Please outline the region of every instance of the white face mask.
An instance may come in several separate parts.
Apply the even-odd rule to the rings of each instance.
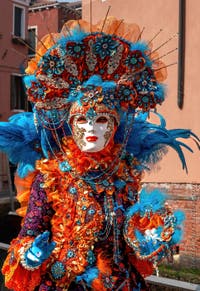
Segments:
[[[107,114],[99,113],[94,117],[89,119],[84,115],[80,115],[80,114],[75,116],[72,122],[72,131],[74,139],[77,145],[80,149],[81,151],[86,152],[96,152],[100,151],[106,147],[114,133],[115,127],[114,117]]]

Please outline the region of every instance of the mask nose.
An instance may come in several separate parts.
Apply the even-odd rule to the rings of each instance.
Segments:
[[[91,119],[88,123],[88,132],[90,133],[94,133],[95,131],[95,126],[93,121]]]

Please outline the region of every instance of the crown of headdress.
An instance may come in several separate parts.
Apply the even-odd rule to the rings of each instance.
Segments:
[[[115,110],[118,112],[139,109],[143,111],[148,111],[157,105],[162,103],[164,99],[164,88],[161,82],[166,78],[166,69],[162,62],[157,57],[155,62],[150,47],[145,43],[138,40],[140,37],[140,32],[137,25],[130,25],[124,24],[113,18],[109,18],[106,22],[103,33],[100,29],[101,25],[92,26],[83,21],[71,21],[65,24],[60,34],[46,36],[37,51],[36,57],[30,62],[26,71],[28,75],[25,80],[29,100],[34,104],[36,110],[67,109],[70,105],[75,102],[92,107],[99,104],[103,104],[111,110]]]

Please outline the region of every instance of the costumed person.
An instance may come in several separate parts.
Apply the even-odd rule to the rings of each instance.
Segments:
[[[7,288],[17,291],[106,290],[148,290],[143,277],[151,274],[158,263],[170,254],[172,247],[181,240],[183,214],[179,210],[173,213],[166,202],[167,197],[157,189],[150,193],[141,188],[141,180],[144,172],[160,159],[166,152],[166,146],[171,146],[179,153],[184,169],[186,165],[181,147],[187,147],[183,142],[179,142],[176,138],[196,138],[190,130],[166,130],[164,119],[160,116],[160,125],[149,123],[147,119],[151,111],[155,112],[156,106],[163,102],[165,94],[163,82],[166,77],[166,67],[144,42],[139,41],[140,33],[138,26],[124,24],[113,18],[108,18],[103,25],[92,26],[83,21],[71,21],[65,24],[60,34],[48,34],[41,42],[34,59],[29,62],[25,83],[29,100],[33,106],[33,113],[21,113],[11,117],[9,122],[1,123],[0,144],[1,150],[7,153],[11,162],[18,165],[15,182],[18,193],[17,197],[22,206],[17,213],[24,217],[19,235],[11,243],[8,256],[2,268]]]

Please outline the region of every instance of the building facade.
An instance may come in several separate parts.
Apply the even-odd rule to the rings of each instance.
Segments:
[[[28,8],[30,0],[11,0],[13,1],[2,0],[0,4],[1,17],[0,18],[0,79],[0,121],[5,121],[11,115],[15,112],[19,110],[27,110],[27,105],[24,96],[24,92],[21,78],[23,75],[26,64],[27,56],[27,48],[25,44],[27,40],[28,33],[27,29],[28,19]]]
[[[28,49],[26,45],[28,34],[27,26],[28,24],[28,9],[30,0],[10,0],[12,1],[2,0],[0,3],[0,15],[1,13],[0,22],[0,121],[7,121],[8,117],[15,113],[26,110],[28,109],[28,105],[23,83],[22,78],[24,73],[24,69],[26,66]],[[8,163],[5,156],[0,152],[0,193],[6,189],[3,188],[8,188],[8,177],[7,175]]]
[[[0,10],[2,13],[2,17],[0,17],[0,57],[0,121],[7,121],[10,116],[18,112],[31,110],[29,102],[28,102],[23,82],[23,78],[28,59],[34,56],[36,47],[38,42],[41,41],[42,37],[50,32],[59,32],[65,22],[70,19],[79,19],[81,16],[81,1],[69,1],[62,2],[51,0],[11,0],[13,1],[2,0],[0,4]],[[10,191],[9,179],[10,166],[4,154],[0,153],[0,197]]]
[[[29,48],[29,55],[30,57],[34,55],[34,51],[37,44],[42,38],[44,36],[50,32],[60,32],[62,27],[65,22],[71,19],[81,19],[81,1],[74,1],[70,4],[68,1],[64,2],[54,1],[44,1],[38,0],[36,1],[32,1],[32,5],[29,8],[28,28],[29,38],[29,42],[33,48],[31,51]]]
[[[198,37],[200,30],[199,14],[200,12],[200,2],[197,0],[188,1],[182,0],[156,0],[152,1],[144,0],[90,0],[82,0],[82,16],[84,20],[90,21],[94,24],[107,16],[114,16],[128,23],[137,23],[140,27],[142,31],[142,39],[148,41],[153,39],[153,49],[157,49],[160,56],[164,55],[163,60],[168,67],[168,77],[166,82],[167,90],[167,95],[166,100],[158,111],[167,119],[167,128],[186,128],[191,129],[200,137],[200,114],[199,71],[200,61],[199,56],[200,44]],[[180,262],[190,267],[199,267],[200,263],[200,176],[200,158],[199,151],[192,139],[186,142],[193,150],[193,154],[188,151],[184,150],[188,168],[188,173],[182,170],[177,154],[171,149],[156,169],[144,177],[144,182],[146,186],[152,188],[157,187],[161,188],[170,195],[169,202],[174,209],[181,208],[185,211],[186,216],[185,223],[185,233],[183,241],[177,250],[180,250]]]

